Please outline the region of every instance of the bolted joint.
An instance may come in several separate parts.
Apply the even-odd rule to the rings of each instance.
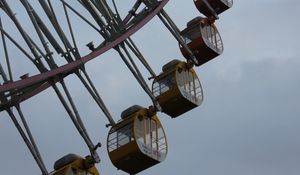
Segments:
[[[195,64],[194,63],[192,60],[188,59],[186,64],[185,65],[187,69],[189,69],[193,68]]]
[[[148,111],[147,110],[148,115],[150,118],[155,115],[156,115],[157,111],[158,111],[156,107],[152,106],[149,106]]]
[[[89,155],[87,156],[86,156],[83,162],[83,165],[85,169],[89,169],[93,167],[96,162],[95,161],[93,157]]]

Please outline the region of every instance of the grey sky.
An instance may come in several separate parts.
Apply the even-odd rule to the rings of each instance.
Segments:
[[[220,16],[221,18],[217,23],[225,48],[224,54],[212,61],[198,68],[197,72],[202,82],[205,97],[203,105],[177,119],[171,119],[163,114],[159,114],[168,138],[169,152],[166,160],[162,163],[141,173],[141,175],[162,174],[251,175],[298,175],[300,171],[300,91],[300,56],[299,39],[300,24],[297,19],[300,15],[300,1],[294,0],[254,0],[250,1],[240,0],[234,2],[234,7]],[[68,153],[75,153],[81,155],[88,154],[87,148],[68,118],[66,113],[60,104],[52,89],[48,90],[24,103],[22,106],[49,170],[52,170],[54,161]],[[87,68],[94,82],[114,117],[116,121],[123,109],[134,104],[149,106],[150,101],[115,52],[111,51],[101,57],[88,63]],[[40,172],[6,113],[0,113],[0,164],[1,174],[39,174]],[[108,130],[104,126],[107,121],[77,79],[72,76],[66,80],[87,126],[94,140],[102,142],[103,146],[99,151],[102,161],[97,167],[102,175],[122,175],[126,173],[115,170],[108,158],[105,147]],[[183,59],[176,42],[163,26],[161,22],[156,18],[139,31],[133,38],[157,73],[161,70],[162,65],[172,59]],[[171,0],[165,9],[182,30],[185,26],[186,22],[199,14],[191,1]],[[97,36],[90,34],[81,38],[85,39],[96,40]],[[144,72],[145,77],[149,75]]]

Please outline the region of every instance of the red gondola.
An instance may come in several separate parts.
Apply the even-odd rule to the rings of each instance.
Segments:
[[[187,23],[187,28],[182,31],[181,34],[183,37],[185,42],[194,54],[199,63],[198,66],[199,66],[222,54],[223,50],[223,45],[221,37],[216,27],[211,20],[207,19],[209,18],[196,17],[196,18]],[[181,51],[183,55],[186,59],[190,59],[190,55],[188,54],[187,50],[180,46]]]
[[[219,14],[227,10],[232,7],[233,3],[233,0],[207,0],[207,1],[216,13]],[[201,13],[208,17],[212,16],[211,12],[210,12],[205,4],[204,0],[194,0],[194,2],[197,8],[200,12]]]

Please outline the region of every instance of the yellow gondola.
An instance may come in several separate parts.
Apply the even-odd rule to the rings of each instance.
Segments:
[[[100,175],[100,174],[96,168],[92,160],[89,156],[86,158],[85,159],[77,155],[73,154],[69,154],[60,159],[55,162],[54,167],[55,171],[49,174],[52,175]]]
[[[199,63],[198,66],[199,66],[209,61],[223,53],[223,43],[220,35],[216,27],[211,19],[199,17],[197,17],[187,23],[187,28],[182,31],[181,34],[184,38],[185,42],[194,54]],[[191,59],[189,54],[185,48],[181,46],[180,47],[181,51],[183,55],[186,59]]]
[[[221,14],[223,12],[227,10],[233,6],[233,0],[207,0],[207,1],[213,9],[217,14]],[[204,0],[194,0],[194,2],[197,8],[200,12],[201,13],[208,17],[210,17],[212,15],[203,1]]]
[[[178,60],[174,60],[163,66],[163,72],[153,81],[152,91],[158,102],[161,106],[163,112],[174,118],[200,105],[203,100],[203,96],[201,84],[194,70],[186,63]]]
[[[133,106],[122,112],[121,120],[115,125],[110,129],[107,142],[107,147],[109,156],[111,160],[115,167],[126,172],[130,174],[135,174],[144,170],[148,168],[165,160],[167,153],[167,142],[164,130],[156,114],[145,108],[138,106]]]

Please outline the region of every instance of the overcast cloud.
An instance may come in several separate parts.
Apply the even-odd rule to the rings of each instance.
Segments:
[[[300,1],[296,0],[240,0],[235,2],[234,7],[222,15],[217,24],[225,46],[224,54],[212,61],[196,69],[198,74],[201,79],[205,96],[203,105],[185,114],[177,119],[171,119],[166,115],[159,113],[168,137],[169,151],[167,158],[164,162],[139,174],[144,175],[158,174],[163,175],[171,174],[178,175],[182,174],[207,175],[300,175],[300,91],[300,54],[299,39],[300,24],[297,20],[300,15]],[[54,161],[68,153],[75,153],[83,156],[88,154],[87,148],[72,124],[52,88],[21,104],[27,117],[48,169],[52,170]],[[110,51],[99,59],[93,60],[87,64],[87,69],[115,119],[118,120],[121,112],[126,108],[134,104],[149,106],[151,102],[114,51]],[[2,112],[0,116],[0,174],[12,175],[19,174],[40,174],[40,171],[6,113]],[[97,167],[102,175],[121,175],[126,174],[113,167],[107,155],[105,146],[108,129],[104,127],[107,121],[78,80],[71,75],[66,80],[92,137],[95,142],[102,141],[103,147],[98,150],[102,160]],[[157,17],[132,37],[158,74],[163,64],[173,59],[183,59],[177,43],[163,26]],[[167,6],[166,10],[182,30],[185,26],[186,22],[199,14],[194,6],[193,1],[179,0],[171,0]],[[85,38],[95,38],[100,37],[89,34]]]

